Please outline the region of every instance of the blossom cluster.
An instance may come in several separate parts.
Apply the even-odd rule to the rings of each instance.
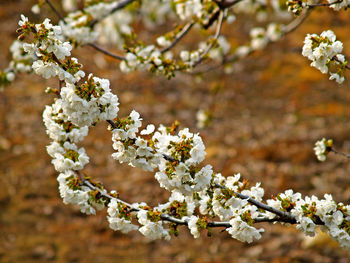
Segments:
[[[142,169],[146,171],[153,171],[158,165],[161,156],[157,154],[152,146],[151,142],[135,134],[139,132],[139,129],[142,125],[140,116],[138,112],[132,111],[129,116],[129,117],[121,119],[115,119],[115,125],[112,131],[112,135],[113,147],[116,152],[112,154],[113,158],[121,163],[127,163],[132,166]],[[141,131],[141,135],[148,135],[154,131],[154,125],[148,125],[147,128]]]
[[[64,19],[64,21],[60,20],[59,24],[62,29],[65,38],[71,42],[77,45],[83,45],[95,42],[99,35],[99,33],[91,28],[89,25],[92,19],[91,14],[90,16],[88,12],[77,11],[68,14]]]
[[[276,198],[267,200],[267,203],[271,206],[277,209],[283,209],[291,213],[297,221],[297,229],[299,229],[309,236],[314,236],[316,232],[316,224],[321,225],[321,230],[330,234],[332,238],[339,242],[342,247],[349,249],[350,247],[350,205],[345,205],[342,203],[336,203],[333,199],[331,195],[327,194],[324,195],[324,199],[319,199],[315,196],[302,198],[301,193],[295,193],[291,190],[288,190],[283,193],[279,194]]]
[[[32,24],[22,15],[20,22],[20,33],[24,35],[32,33],[36,41],[30,44],[25,42],[22,47],[27,53],[36,55],[37,60],[33,61],[31,66],[35,73],[45,78],[50,78],[56,76],[64,83],[63,87],[54,92],[60,96],[51,106],[47,106],[43,113],[43,119],[49,136],[53,141],[47,148],[48,154],[53,158],[52,163],[59,173],[58,180],[60,193],[65,203],[77,204],[84,213],[91,214],[95,213],[95,208],[99,209],[103,208],[105,202],[97,199],[93,191],[82,185],[82,179],[79,173],[88,163],[89,159],[83,147],[79,148],[76,143],[84,139],[88,132],[90,126],[99,121],[114,118],[118,112],[118,97],[111,93],[108,80],[95,77],[89,75],[86,81],[79,85],[76,83],[86,74],[81,70],[81,66],[76,59],[70,57],[72,48],[70,42],[62,42],[62,30],[60,26],[53,26],[47,18],[42,24]]]
[[[297,0],[288,0],[286,4],[288,7],[288,11],[293,13],[293,14],[297,16],[301,14],[303,10],[314,6],[315,2],[314,1],[306,0],[301,0],[303,1]],[[333,9],[336,11],[338,11],[344,8],[346,10],[349,6],[350,5],[350,1],[348,0],[327,0],[328,4],[324,4],[324,6],[328,6],[328,7]]]
[[[256,28],[254,28],[250,31],[251,41],[250,45],[253,50],[260,50],[264,48],[270,41],[275,42],[273,41],[277,41],[282,37],[284,26],[279,24],[274,23],[270,23],[267,27],[266,31],[265,29],[260,27]]]
[[[304,41],[304,47],[303,45],[302,55],[306,57],[312,61],[311,66],[315,67],[321,71],[324,74],[330,73],[330,80],[334,79],[338,83],[342,83],[344,80],[344,69],[347,64],[344,54],[341,54],[343,48],[343,44],[338,40],[336,40],[336,36],[333,31],[329,30],[323,32],[319,35],[315,34],[307,34],[307,35]],[[331,66],[335,67],[336,72],[329,72],[332,70]]]
[[[327,140],[324,137],[323,139],[316,142],[315,145],[314,149],[315,153],[316,156],[319,161],[325,161],[327,156],[327,155],[332,148],[333,142],[331,139]]]

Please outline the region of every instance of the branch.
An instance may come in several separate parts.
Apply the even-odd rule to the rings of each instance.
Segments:
[[[277,215],[280,219],[287,220],[282,222],[296,223],[296,221],[295,219],[290,213],[279,210],[265,204],[254,199],[250,197],[237,192],[234,192],[235,195],[241,199],[247,200],[250,203],[256,206],[257,207],[272,213]],[[227,188],[219,184],[215,184],[216,187],[223,189],[227,189]]]
[[[54,12],[60,19],[61,20],[65,23],[67,22],[65,20],[61,13],[57,10],[51,2],[50,0],[46,0],[46,2]]]
[[[224,1],[214,0],[214,1],[218,6],[220,8],[217,8],[209,19],[209,20],[207,23],[203,25],[204,29],[208,29],[217,19],[219,15],[220,11],[231,7],[236,4],[244,0],[238,0],[228,1],[222,0]]]
[[[244,0],[235,0],[231,1],[227,0],[214,0],[215,3],[219,6],[221,10],[231,7],[236,4]]]
[[[135,212],[141,211],[142,209],[132,206],[131,204],[120,199],[110,195],[104,191],[92,184],[89,180],[84,178],[80,175],[79,171],[76,171],[79,177],[82,181],[82,185],[84,185],[94,191],[98,191],[100,195],[110,200],[114,199],[118,202],[125,205],[131,210]],[[270,219],[271,218],[259,217],[254,219],[253,219],[255,223],[268,222],[282,222],[286,223],[295,224],[297,223],[295,219],[293,218],[291,219],[287,217],[277,217]],[[162,220],[177,224],[178,225],[184,225],[188,226],[188,220],[182,220],[171,216],[167,214],[162,213],[160,216]],[[228,228],[232,225],[228,222],[214,221],[210,221],[207,223],[208,227],[223,227]]]
[[[222,28],[224,17],[224,12],[225,11],[221,10],[219,16],[218,24],[217,25],[216,32],[213,39],[210,41],[212,41],[208,46],[206,50],[202,53],[198,59],[198,60],[193,63],[192,68],[196,67],[198,64],[202,62],[205,57],[214,46],[216,43],[216,41],[220,35],[221,30]]]
[[[282,34],[284,37],[287,34],[292,32],[300,26],[310,14],[312,10],[311,7],[310,9],[306,9],[303,13],[291,22],[285,27],[285,29]]]
[[[90,44],[86,44],[88,45],[104,54],[111,57],[115,59],[121,60],[125,60],[125,57],[120,55],[115,54],[111,52],[100,47],[93,43],[88,43]]]
[[[263,203],[256,200],[246,195],[236,192],[233,193],[240,199],[246,200],[253,205],[254,205],[259,208],[277,215],[279,217],[277,217],[272,221],[276,221],[287,222],[292,224],[296,224],[296,220],[290,213],[276,209]],[[172,162],[182,162],[173,158],[173,157],[163,153],[162,155],[165,160]],[[107,120],[107,121],[114,129],[117,128],[116,124],[111,120]],[[219,184],[215,184],[214,186],[218,188],[224,189],[228,189],[227,188]]]
[[[350,154],[345,153],[337,151],[337,150],[332,147],[331,149],[330,147],[330,151],[336,154],[338,154],[350,159]]]
[[[308,4],[305,6],[312,7],[326,6],[330,6],[341,3],[344,1],[342,0],[337,0],[337,1],[330,3],[322,3]]]
[[[312,10],[311,8],[306,10],[302,14],[287,25],[282,33],[282,37],[292,32],[300,26],[310,14]],[[216,65],[210,66],[204,69],[192,72],[187,72],[190,74],[195,74],[208,72],[212,70],[216,69],[228,63],[234,62],[240,59],[241,57],[240,55],[234,54],[233,55],[225,57],[224,58],[222,62],[222,63]],[[255,52],[255,50],[251,48],[250,48],[246,56],[250,55]],[[267,44],[275,42],[275,41],[268,40]],[[349,69],[350,69],[350,66],[345,66]]]
[[[331,60],[337,61],[338,63],[342,64],[344,63],[340,61],[337,57],[338,56],[334,56]],[[346,64],[345,67],[346,69],[350,70],[350,66]]]
[[[125,60],[125,57],[113,53],[100,47],[93,43],[90,43],[86,45],[88,45],[106,55],[111,57],[115,59],[121,60]],[[51,2],[50,0],[46,0],[50,7],[62,21],[66,24],[66,22],[61,14],[54,6]],[[114,12],[125,6],[126,4],[123,6],[121,5],[123,2],[119,2],[118,4],[119,8],[117,8]],[[130,1],[130,0],[129,1],[130,2],[134,1],[135,0]],[[128,2],[128,1],[124,1],[124,2]]]
[[[144,210],[136,207],[134,207],[130,204],[118,198],[114,197],[103,191],[99,188],[95,186],[87,179],[82,179],[83,185],[84,185],[88,187],[92,190],[97,191],[101,194],[100,195],[110,200],[114,199],[118,200],[116,201],[125,205],[133,211],[137,212],[142,210]],[[187,220],[182,220],[171,216],[167,214],[161,214],[160,217],[165,221],[166,221],[180,225],[188,225],[188,224]],[[222,223],[230,225],[228,222],[210,222],[212,226],[223,227]]]
[[[184,27],[176,37],[172,43],[167,47],[164,48],[159,51],[162,53],[164,53],[168,51],[176,45],[191,29],[195,23],[193,22],[186,24]]]

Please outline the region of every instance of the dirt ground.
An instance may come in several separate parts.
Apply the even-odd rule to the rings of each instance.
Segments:
[[[304,25],[278,43],[270,46],[263,52],[259,52],[234,66],[234,73],[225,75],[217,71],[205,74],[202,79],[181,74],[169,81],[162,77],[156,77],[146,73],[121,74],[115,61],[108,59],[88,48],[81,48],[74,53],[84,65],[84,70],[100,77],[109,78],[113,90],[120,98],[120,116],[124,116],[134,109],[141,113],[145,123],[170,124],[177,119],[186,127],[201,134],[207,147],[207,163],[212,164],[215,170],[226,176],[239,172],[252,183],[261,182],[265,188],[267,197],[290,188],[305,195],[316,195],[321,197],[326,193],[332,193],[335,200],[346,203],[350,202],[350,191],[349,160],[331,154],[324,164],[317,161],[312,149],[315,141],[323,137],[333,138],[337,149],[350,153],[350,94],[349,79],[341,87],[310,66],[308,60],[300,55],[301,46],[306,33],[319,33],[328,28],[332,29],[343,42],[345,54],[350,55],[350,12],[333,13],[316,11]],[[282,263],[287,262],[350,262],[350,254],[324,235],[318,235],[315,239],[306,238],[292,226],[260,224],[266,229],[262,239],[251,244],[245,244],[232,239],[225,232],[215,231],[212,237],[193,239],[186,229],[170,241],[158,241],[150,242],[137,232],[125,235],[109,229],[105,211],[98,212],[97,216],[84,216],[76,207],[64,205],[59,197],[56,179],[56,174],[44,147],[49,144],[42,121],[41,115],[45,105],[52,103],[53,97],[44,93],[45,87],[58,85],[53,81],[46,81],[36,76],[20,75],[13,84],[0,93],[0,262],[7,262],[175,262],[235,262],[239,263],[254,262]],[[122,198],[131,202],[142,200],[154,205],[167,199],[168,193],[160,188],[152,175],[114,162],[110,156],[112,152],[110,134],[102,122],[91,130],[84,144],[91,159],[86,172],[103,183],[109,189],[118,189]],[[29,14],[29,1],[0,1],[0,23],[2,30],[0,45],[0,68],[5,68],[10,58],[8,49],[16,34],[17,22],[21,13],[28,15],[36,21],[42,19]],[[206,106],[214,101],[213,125],[201,130],[196,129],[195,113]],[[218,85],[223,88],[213,99],[210,89]],[[224,28],[224,32],[232,31],[232,42],[240,24],[236,27]]]

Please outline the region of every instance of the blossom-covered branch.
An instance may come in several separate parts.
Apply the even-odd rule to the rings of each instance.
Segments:
[[[287,11],[285,4],[274,0],[268,3],[245,0],[222,1],[212,0],[199,1],[193,0],[182,1],[174,0],[164,1],[145,0],[137,3],[132,0],[113,1],[107,3],[101,0],[86,2],[82,10],[77,10],[74,2],[65,1],[62,6],[69,13],[64,17],[54,6],[50,0],[46,0],[47,5],[59,16],[63,41],[69,42],[74,46],[81,46],[88,45],[98,51],[112,58],[120,60],[120,69],[125,73],[136,70],[147,70],[151,72],[162,74],[169,78],[173,77],[177,72],[195,72],[192,70],[205,60],[210,59],[229,67],[230,63],[237,61],[257,50],[265,48],[268,43],[278,41],[281,37],[297,28],[306,18],[310,10],[315,9],[318,5],[322,6],[326,5],[338,11],[348,6],[348,0],[330,2],[325,4],[319,2],[311,3],[304,1],[287,1],[288,10],[299,17],[288,24],[270,22],[266,28],[260,27],[252,28],[250,32],[251,40],[248,45],[237,46],[233,49],[223,34],[217,34],[217,29],[214,37],[211,36],[211,26],[216,22],[218,30],[224,22],[231,23],[235,22],[235,15],[240,13],[247,14],[255,14],[259,20],[267,18],[267,10],[277,18],[290,19],[290,15]],[[0,73],[0,87],[7,85],[13,81],[17,73],[24,72],[31,72],[31,62],[37,60],[36,55],[30,56],[23,51],[23,45],[22,41],[15,41],[11,48],[13,58],[8,68]],[[133,27],[134,23],[140,22],[146,30],[162,24],[167,24],[177,18],[186,22],[185,26],[177,26],[166,33],[156,37],[157,45],[153,44],[146,45],[143,41],[139,40]],[[207,38],[198,44],[198,48],[191,51],[183,48],[177,53],[173,50],[188,32],[199,29],[206,31]],[[349,69],[346,60],[342,61],[342,57],[335,56],[330,58],[331,64],[339,67],[338,71],[331,74],[331,78],[341,83],[345,78],[343,69]],[[116,53],[108,50],[99,44],[113,44],[121,50]],[[39,12],[37,4],[32,11]],[[207,70],[217,67],[209,64]],[[40,2],[40,7],[45,2]]]
[[[57,76],[63,83],[58,97],[51,106],[46,106],[43,116],[48,135],[52,141],[47,150],[58,173],[59,190],[64,203],[78,205],[83,213],[92,214],[107,206],[107,219],[111,228],[125,233],[136,230],[151,239],[170,239],[172,235],[178,235],[178,225],[186,225],[193,236],[198,239],[203,229],[209,232],[211,227],[223,227],[235,239],[249,243],[260,238],[264,229],[254,227],[258,222],[271,222],[292,223],[307,235],[315,235],[315,226],[319,225],[345,248],[350,248],[350,206],[335,202],[327,193],[322,200],[314,196],[302,198],[301,194],[289,190],[263,201],[264,191],[259,182],[252,186],[238,174],[227,177],[213,171],[212,165],[202,165],[205,158],[205,146],[199,134],[191,133],[187,128],[178,130],[178,122],[169,127],[161,126],[157,128],[151,123],[142,130],[142,119],[137,111],[132,111],[127,117],[118,117],[119,103],[117,95],[112,93],[109,81],[89,74],[86,78],[81,66],[76,58],[71,57],[72,45],[68,42],[63,42],[61,26],[53,26],[47,18],[42,24],[31,24],[26,17],[22,16],[19,31],[22,41],[30,34],[34,36],[35,42],[23,44],[24,50],[36,58],[31,67],[36,74],[49,78]],[[83,147],[78,147],[77,143],[86,137],[90,127],[101,121],[107,121],[111,132],[114,152],[111,157],[120,162],[153,173],[160,186],[171,193],[168,202],[152,207],[143,202],[130,204],[120,199],[117,191],[107,191],[103,186],[81,172],[90,160]],[[215,37],[219,37],[221,25],[219,23]]]

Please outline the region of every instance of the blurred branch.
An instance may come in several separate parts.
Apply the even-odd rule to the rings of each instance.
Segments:
[[[301,15],[292,21],[288,24],[286,26],[282,33],[282,37],[292,32],[298,28],[306,19],[310,14],[312,10],[311,8],[306,10],[301,14]],[[196,74],[208,72],[216,69],[228,63],[236,62],[238,60],[242,58],[242,56],[238,54],[233,54],[233,55],[225,57],[224,58],[222,62],[220,64],[212,65],[206,68],[197,71],[189,72],[189,74]],[[247,52],[246,56],[250,55],[256,51],[255,49],[250,48]],[[279,41],[273,41],[269,39],[267,44],[275,42]]]
[[[343,156],[347,158],[350,158],[350,154],[345,153],[337,151],[337,150],[332,147],[331,146],[330,151],[336,154],[342,155]]]
[[[184,27],[176,37],[174,40],[169,46],[164,48],[159,51],[162,53],[164,53],[168,51],[176,45],[191,29],[195,23],[193,22],[187,23]]]
[[[115,59],[121,60],[125,60],[125,57],[120,55],[115,54],[111,52],[100,47],[93,43],[89,43],[88,45],[104,54],[111,57]]]
[[[51,2],[50,0],[46,0],[46,2],[50,7],[53,11],[60,19],[61,20],[65,23],[66,23],[66,22],[63,16],[54,6]]]
[[[214,36],[210,41],[211,41],[207,48],[206,49],[200,56],[197,61],[194,62],[192,66],[192,67],[196,67],[198,64],[202,62],[205,57],[209,52],[216,44],[216,42],[220,34],[222,27],[224,19],[224,12],[222,9],[220,12],[218,21],[215,35]]]
[[[217,1],[213,1],[218,5],[219,8],[217,8],[209,19],[209,21],[205,24],[203,25],[204,29],[208,29],[217,19],[221,10],[223,10],[233,6],[234,5],[244,0],[237,0],[231,1],[221,0],[223,1],[215,0]]]
[[[345,0],[339,0],[331,3],[320,3],[310,4],[306,4],[306,6],[311,7],[327,6],[330,6],[341,3]]]
[[[100,52],[115,59],[121,60],[125,60],[125,57],[113,53],[100,47],[93,43],[90,43],[86,45],[88,45]],[[61,14],[54,6],[51,2],[50,0],[46,0],[46,1],[50,7],[62,21],[66,24],[66,22]],[[125,2],[133,2],[129,0],[130,1],[119,2],[120,5],[117,5],[114,9],[113,8],[114,12],[125,6],[127,4],[129,4]],[[122,5],[123,4],[125,5]]]
[[[285,29],[282,34],[283,36],[294,31],[296,29],[303,23],[310,14],[312,10],[313,9],[306,9],[303,13],[291,22],[285,27]]]

